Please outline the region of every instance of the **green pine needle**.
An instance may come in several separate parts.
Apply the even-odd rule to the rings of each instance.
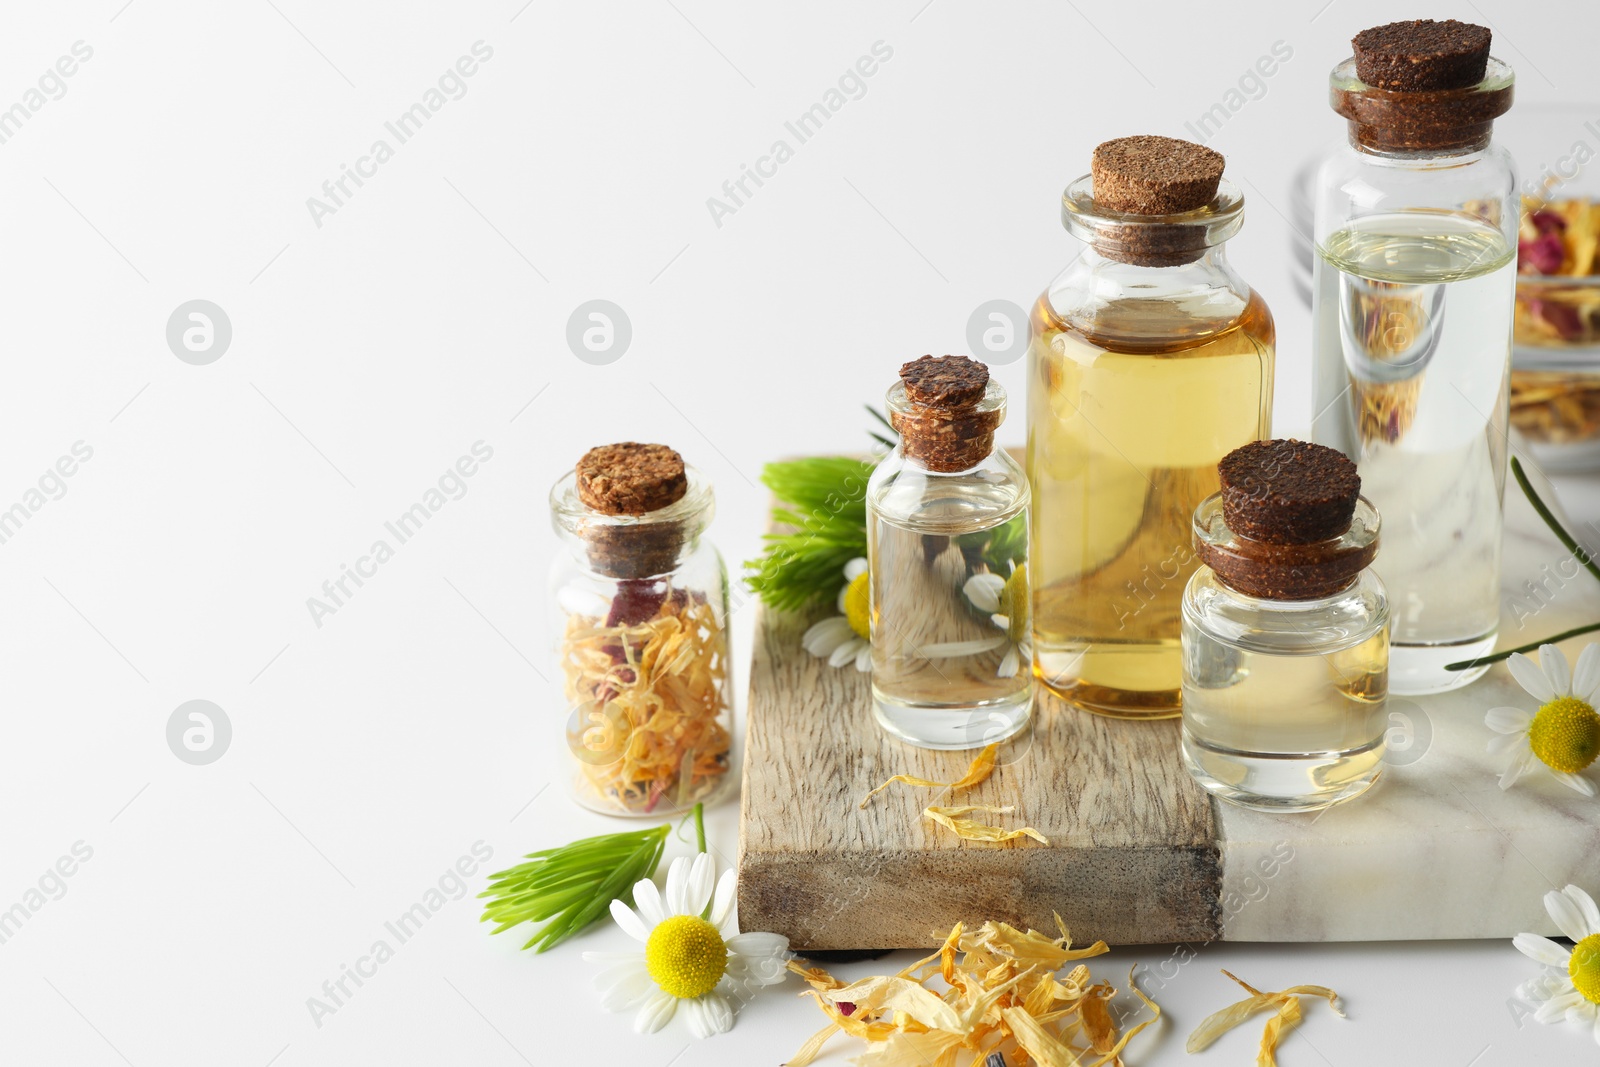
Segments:
[[[633,904],[633,885],[655,874],[670,830],[669,824],[647,829],[592,837],[527,855],[527,862],[492,876],[489,888],[478,896],[489,898],[480,921],[494,921],[496,934],[524,922],[545,922],[523,947],[544,952],[608,915],[613,898]]]
[[[867,555],[865,491],[874,463],[847,457],[817,457],[766,464],[761,477],[778,501],[772,512],[775,523],[792,527],[790,532],[765,534],[766,547],[761,557],[745,563],[747,585],[770,607],[790,612],[835,595],[845,582],[843,570],[850,560]]]

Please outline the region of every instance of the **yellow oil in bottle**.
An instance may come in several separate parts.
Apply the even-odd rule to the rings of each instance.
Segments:
[[[1113,300],[1097,308],[1091,321],[1069,324],[1057,316],[1046,292],[1032,313],[1027,466],[1033,494],[1034,653],[1038,681],[1073,703],[1104,715],[1136,719],[1173,717],[1180,712],[1180,624],[1182,591],[1197,565],[1189,523],[1197,504],[1219,488],[1215,465],[1229,450],[1270,435],[1274,350],[1273,322],[1264,302],[1252,291],[1246,301],[1212,302],[1203,297]]]

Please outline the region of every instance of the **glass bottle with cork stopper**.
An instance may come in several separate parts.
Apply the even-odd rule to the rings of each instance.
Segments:
[[[732,707],[728,656],[726,567],[714,546],[702,536],[714,513],[712,485],[667,445],[626,442],[592,448],[550,491],[552,523],[566,550],[553,561],[550,579],[550,608],[567,705],[566,744],[571,756],[574,797],[585,806],[605,814],[663,817],[724,798],[737,781],[732,764]]]
[[[922,748],[969,749],[1006,739],[1028,725],[1032,702],[1028,580],[1028,484],[1021,467],[1003,450],[994,448],[994,435],[1005,414],[1006,394],[983,364],[962,356],[926,356],[904,365],[887,398],[891,423],[900,436],[899,445],[877,465],[866,490],[871,604],[872,683],[876,720],[892,735]]]
[[[1165,718],[1179,714],[1181,684],[1179,639],[1181,591],[1195,567],[1188,522],[1198,502],[1217,489],[1216,463],[1231,449],[1269,435],[1274,371],[1274,325],[1266,305],[1228,263],[1223,246],[1243,225],[1243,196],[1223,175],[1224,158],[1203,146],[1164,137],[1136,136],[1105,142],[1094,149],[1091,173],[1072,182],[1063,195],[1063,221],[1088,247],[1039,299],[1031,319],[1027,470],[1033,491],[1034,645],[1037,677],[1054,692],[1091,711],[1122,718]]]
[[[1190,772],[1209,792],[1240,805],[1270,811],[1309,811],[1356,796],[1378,779],[1385,751],[1389,608],[1383,584],[1369,568],[1378,551],[1380,523],[1377,511],[1360,495],[1361,481],[1354,464],[1337,450],[1297,440],[1255,442],[1229,453],[1218,466],[1221,490],[1204,501],[1193,515],[1193,544],[1202,565],[1190,580],[1183,599],[1183,757]]]
[[[1491,31],[1465,22],[1422,20],[1368,28],[1353,39],[1354,52],[1330,76],[1331,105],[1348,123],[1349,143],[1321,167],[1315,192],[1314,336],[1314,440],[1340,449],[1359,466],[1366,493],[1388,520],[1383,572],[1394,602],[1392,684],[1398,694],[1437,692],[1465,685],[1487,668],[1450,673],[1445,665],[1483,655],[1496,645],[1508,419],[1508,384],[1520,205],[1513,162],[1492,140],[1493,121],[1511,107],[1514,77],[1510,67],[1490,56]]]

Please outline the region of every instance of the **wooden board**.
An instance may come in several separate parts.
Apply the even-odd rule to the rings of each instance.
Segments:
[[[1368,796],[1318,815],[1267,815],[1218,804],[1193,784],[1179,762],[1177,722],[1129,723],[1107,720],[1041,695],[1030,732],[1001,749],[1001,765],[989,781],[955,800],[940,800],[941,791],[895,785],[863,811],[856,806],[871,789],[898,772],[948,782],[962,775],[973,754],[922,751],[886,736],[872,718],[868,677],[850,668],[834,669],[802,650],[800,634],[826,611],[791,617],[763,610],[755,628],[741,817],[739,902],[741,927],[783,933],[798,950],[931,947],[956,923],[994,919],[1050,931],[1059,912],[1077,940],[1130,944],[1226,939],[1287,941],[1511,936],[1522,930],[1554,933],[1539,904],[1543,892],[1569,882],[1600,887],[1600,806],[1545,777],[1532,777],[1506,795],[1495,784],[1496,760],[1485,752],[1484,710],[1499,703],[1533,707],[1503,667],[1458,693],[1390,703],[1427,734],[1422,756],[1391,766]],[[1600,617],[1600,587],[1577,569],[1513,488],[1509,491],[1502,634],[1512,645]],[[1003,824],[1035,826],[1052,844],[969,844],[920,817],[929,803],[1016,805]],[[1551,591],[1548,573],[1578,574]],[[1527,581],[1545,590],[1535,601]]]
[[[887,736],[871,716],[869,676],[851,668],[835,669],[800,648],[800,635],[815,618],[766,612],[758,622],[753,659],[740,846],[740,913],[742,927],[785,933],[796,947],[815,949],[912,947],[939,943],[955,921],[995,919],[1050,930],[1058,911],[1078,937],[1130,944],[1155,932],[1158,940],[1207,940],[1217,936],[1221,873],[1211,804],[1179,765],[1176,722],[1123,723],[1081,713],[1048,696],[1038,702],[1033,729],[1001,748],[1000,765],[988,782],[953,801],[938,801],[940,791],[896,785],[859,811],[858,804],[871,789],[898,772],[946,782],[961,777],[974,754],[924,751]],[[946,802],[1016,806],[1005,825],[1032,825],[1052,843],[991,846],[966,844],[920,815],[925,805]]]

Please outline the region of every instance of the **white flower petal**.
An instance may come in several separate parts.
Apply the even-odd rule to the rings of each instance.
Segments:
[[[747,995],[753,990],[783,982],[787,976],[786,953],[771,957],[749,957],[730,954],[724,979],[730,984],[730,990]]]
[[[991,613],[998,611],[1000,603],[1000,595],[1005,585],[1005,580],[998,575],[990,573],[974,574],[963,584],[963,591],[968,600],[982,612]]]
[[[720,993],[713,991],[702,996],[685,1001],[691,1030],[696,1037],[703,1039],[729,1031],[734,1023],[731,1005]]]
[[[661,893],[653,881],[646,879],[636,883],[633,894],[634,906],[647,927],[653,928],[669,917],[664,910]]]
[[[1532,721],[1532,716],[1522,709],[1511,707],[1497,707],[1489,710],[1485,717],[1485,725],[1500,734],[1513,735],[1526,733]]]
[[[1526,956],[1544,965],[1558,967],[1565,971],[1569,966],[1571,952],[1548,938],[1530,933],[1520,933],[1513,938],[1513,946]]]
[[[871,644],[864,642],[862,646],[856,655],[854,663],[855,669],[859,672],[868,674],[871,670]]]
[[[854,630],[843,616],[832,616],[809,627],[802,637],[802,645],[807,651],[816,656],[828,656],[842,644],[855,638]]]
[[[637,1033],[646,1034],[657,1032],[671,1020],[677,1008],[678,999],[663,991],[659,991],[646,1000],[635,1019],[634,1026]]]
[[[1486,751],[1492,754],[1501,754],[1509,752],[1515,749],[1524,749],[1531,751],[1527,735],[1523,734],[1498,734],[1490,738],[1486,746]]]
[[[785,936],[772,933],[758,932],[750,932],[737,935],[727,940],[727,947],[731,953],[753,958],[770,957],[780,955],[788,950],[789,942]]]
[[[844,568],[844,575],[847,581],[852,581],[869,570],[868,560],[863,557],[857,557],[850,560]]]
[[[1596,1005],[1584,999],[1579,1003],[1568,1008],[1565,1014],[1565,1021],[1574,1023],[1592,1024],[1596,1016]]]
[[[650,930],[641,920],[638,914],[623,901],[614,899],[610,905],[610,912],[617,925],[636,940],[642,943],[648,941]]]
[[[1587,922],[1582,910],[1574,900],[1562,892],[1550,891],[1545,894],[1543,901],[1546,910],[1551,919],[1564,936],[1576,942],[1587,936]]]
[[[1581,994],[1575,991],[1553,997],[1537,1008],[1534,1014],[1535,1020],[1542,1023],[1548,1023],[1563,1017],[1568,1009],[1576,1004],[1584,1002]]]
[[[1600,1044],[1600,1012],[1597,1012],[1593,1029],[1593,1035],[1597,1044]]]
[[[1555,693],[1545,672],[1527,656],[1516,652],[1508,658],[1507,665],[1515,680],[1531,695],[1542,704],[1554,699]]]
[[[658,989],[641,958],[630,970],[619,971],[602,992],[601,1007],[608,1012],[622,1012],[638,1007]]]
[[[870,645],[854,635],[853,630],[851,639],[835,648],[828,659],[828,666],[835,668],[840,667],[858,657],[864,648],[870,651]]]
[[[1593,703],[1592,699],[1600,688],[1600,643],[1589,643],[1581,651],[1573,671],[1572,695],[1586,702]]]
[[[715,883],[715,864],[710,852],[702,852],[695,856],[690,866],[684,889],[684,909],[682,914],[699,916],[705,913],[711,901]]]
[[[1013,645],[1007,650],[996,672],[997,677],[1004,678],[1015,677],[1018,672],[1020,664],[1020,658],[1017,646]]]
[[[1554,644],[1542,644],[1539,650],[1539,662],[1556,695],[1566,695],[1571,692],[1572,678],[1568,662],[1563,652]]]
[[[1581,775],[1552,771],[1551,772],[1554,777],[1565,785],[1584,796],[1591,797],[1596,796],[1596,789],[1593,783]]]
[[[726,934],[729,921],[734,917],[734,907],[736,900],[737,877],[735,869],[729,867],[719,878],[714,897],[709,922]]]
[[[1508,790],[1530,770],[1540,764],[1530,749],[1523,752],[1515,753],[1510,763],[1499,779],[1499,785],[1502,790]]]
[[[688,908],[685,891],[689,882],[690,870],[693,859],[687,856],[674,859],[669,867],[664,897],[664,901],[668,914],[673,916],[691,914]]]
[[[1600,908],[1589,894],[1576,885],[1568,884],[1562,892],[1574,905],[1582,917],[1584,924],[1584,937],[1600,934]]]

